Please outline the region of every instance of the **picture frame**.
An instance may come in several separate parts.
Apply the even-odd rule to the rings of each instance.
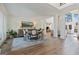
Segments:
[[[30,27],[34,26],[33,22],[23,21],[21,23],[21,27]]]

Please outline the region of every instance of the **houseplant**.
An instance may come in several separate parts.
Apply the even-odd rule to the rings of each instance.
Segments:
[[[12,30],[11,30],[7,32],[7,36],[11,38],[13,38],[17,37],[17,32]]]
[[[60,31],[58,29],[58,37],[60,37]]]

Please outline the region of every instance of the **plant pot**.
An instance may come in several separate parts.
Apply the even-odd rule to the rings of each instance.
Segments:
[[[13,39],[13,36],[12,35],[8,35],[6,38],[6,40],[9,39]]]
[[[60,34],[58,34],[58,37],[60,37]]]

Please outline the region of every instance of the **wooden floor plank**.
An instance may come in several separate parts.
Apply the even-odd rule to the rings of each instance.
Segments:
[[[71,54],[69,55],[75,54],[79,54],[79,42],[76,40],[75,40],[73,36],[67,36],[67,38],[63,40],[64,39],[54,38],[50,36],[49,36],[46,42],[44,43],[43,43],[36,45],[26,48],[24,48],[14,51],[9,52],[8,55],[60,55],[69,54],[67,55]]]

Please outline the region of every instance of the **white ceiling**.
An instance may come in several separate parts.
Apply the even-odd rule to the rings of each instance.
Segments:
[[[58,13],[60,11],[58,9],[46,3],[18,3],[10,4],[12,3],[6,4],[8,3],[4,4],[4,5],[8,11],[11,15],[20,16],[22,16],[27,17],[25,16],[30,17],[37,16],[48,17],[53,15],[54,14]]]
[[[61,13],[60,10],[69,6],[73,4],[68,4],[66,3],[65,5],[61,6],[59,6],[59,3],[8,3],[10,4],[7,3],[5,4],[4,5],[9,14],[11,15],[23,17],[29,17],[27,18],[34,17],[38,16],[39,18],[39,16],[47,18],[45,17],[49,17],[55,14]]]
[[[75,4],[73,3],[63,3],[65,4],[61,3],[64,5],[60,6],[60,3],[48,3],[51,5],[57,8],[57,9],[61,9],[60,10],[69,6]]]

